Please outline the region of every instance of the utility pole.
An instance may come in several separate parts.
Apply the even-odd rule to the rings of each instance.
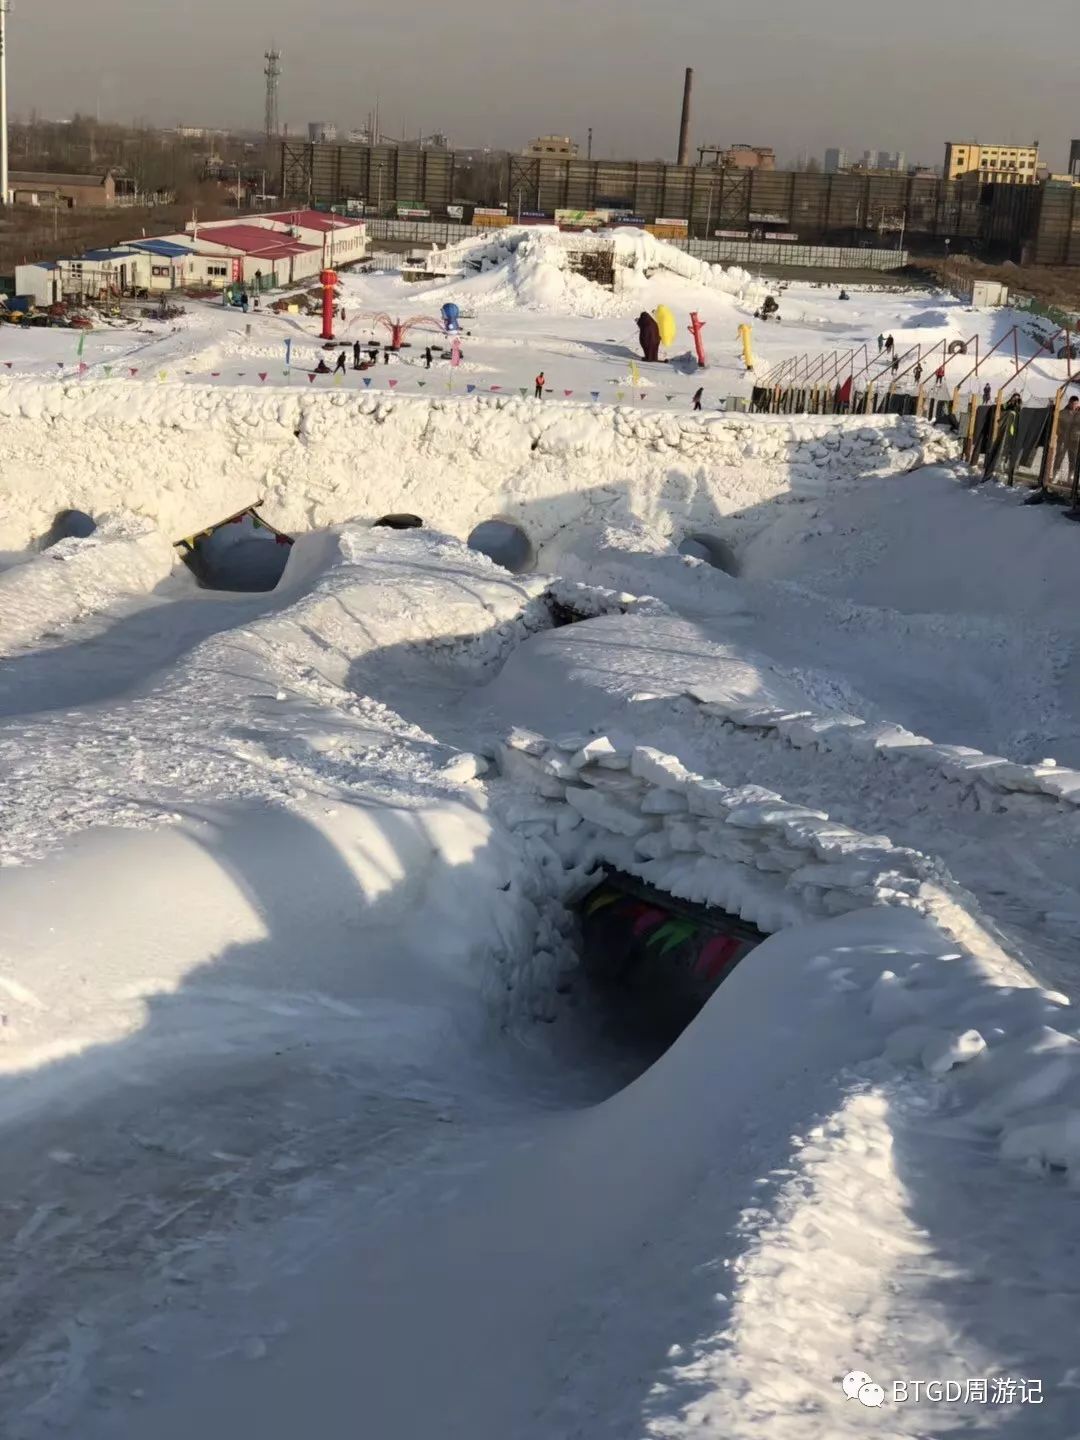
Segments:
[[[0,0],[0,205],[6,207],[9,202],[10,189],[9,185],[8,140],[8,99],[6,45],[6,23],[11,0]]]

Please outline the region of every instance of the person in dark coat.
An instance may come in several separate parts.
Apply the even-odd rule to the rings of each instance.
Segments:
[[[660,335],[657,323],[653,316],[643,311],[639,316],[637,322],[639,333],[639,340],[645,361],[657,362],[659,358]]]
[[[991,403],[992,391],[990,383],[986,383],[983,388],[982,395],[982,403],[985,407]]]
[[[894,355],[891,366],[891,371],[894,376],[898,374],[900,365],[900,359],[898,355]]]
[[[883,334],[879,334],[877,338],[878,350],[880,356],[885,344],[885,338]]]
[[[692,399],[692,407],[694,411],[700,411],[702,407],[703,387],[699,387],[694,393]]]
[[[334,369],[334,373],[345,373],[347,366],[347,352],[342,350],[337,359]]]
[[[425,369],[430,369],[432,364],[432,352],[430,346],[426,346],[424,354],[424,359]]]
[[[315,368],[315,373],[324,374],[330,373],[330,367],[326,366],[325,356],[320,356],[316,367]]]
[[[917,363],[913,371],[913,380],[917,387],[920,383],[922,378],[923,370],[921,363]]]
[[[361,367],[361,346],[358,340],[353,344],[353,368],[358,371]]]

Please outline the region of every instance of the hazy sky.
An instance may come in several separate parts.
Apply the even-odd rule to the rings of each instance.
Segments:
[[[282,49],[281,116],[296,131],[309,119],[326,119],[346,128],[362,123],[378,92],[386,132],[444,129],[454,144],[518,147],[537,133],[570,133],[584,144],[587,126],[594,126],[594,155],[674,159],[684,66],[696,68],[692,144],[740,141],[773,145],[782,164],[802,151],[820,157],[827,145],[905,150],[911,159],[940,165],[945,137],[1027,143],[1037,137],[1051,166],[1063,169],[1071,136],[1080,134],[1080,16],[1075,0],[1026,0],[1019,8],[1002,0],[903,0],[803,0],[731,6],[703,0],[616,0],[603,4],[564,0],[320,0],[316,5],[289,0],[94,0],[32,0],[17,6],[9,22],[9,72],[13,113],[64,116],[78,109],[121,120],[260,127],[263,107],[262,52],[272,40]]]

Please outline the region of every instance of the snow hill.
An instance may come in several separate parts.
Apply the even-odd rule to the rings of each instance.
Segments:
[[[708,264],[642,230],[620,229],[579,236],[545,227],[511,227],[490,241],[465,240],[438,253],[440,266],[466,271],[464,279],[425,290],[425,294],[441,303],[450,300],[474,312],[520,309],[586,317],[621,316],[710,292],[744,303],[765,291],[745,269]],[[617,289],[610,291],[572,271],[570,256],[595,244],[613,250]]]

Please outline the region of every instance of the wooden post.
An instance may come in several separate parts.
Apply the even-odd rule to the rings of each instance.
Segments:
[[[975,431],[979,406],[977,395],[973,393],[970,398],[963,454],[967,463],[972,463],[975,435]]]
[[[916,400],[916,409],[915,413],[917,417],[921,417],[924,412],[925,390],[925,382],[920,382],[917,393]]]
[[[1044,471],[1041,488],[1050,490],[1053,480],[1054,468],[1056,461],[1061,407],[1065,392],[1065,387],[1060,387],[1056,393],[1050,435],[1048,439],[1044,459]]]
[[[864,413],[869,414],[873,412],[873,397],[874,385],[871,380],[867,387],[864,405]]]

